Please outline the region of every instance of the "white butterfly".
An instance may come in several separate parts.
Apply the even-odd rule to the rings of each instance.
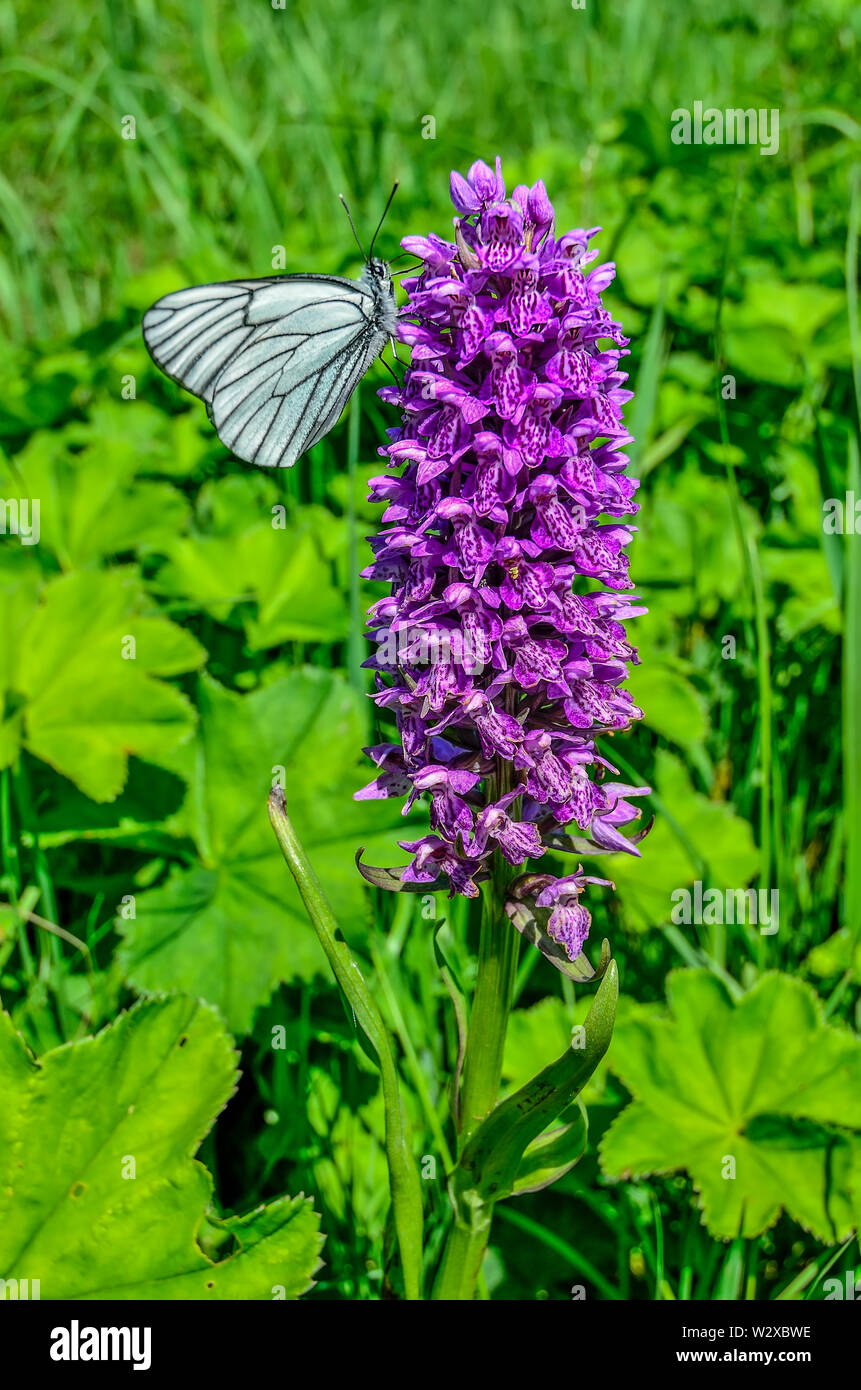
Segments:
[[[164,296],[145,313],[142,326],[145,344],[153,359],[166,374],[203,401],[220,440],[240,459],[266,467],[289,467],[332,428],[360,379],[396,330],[397,314],[391,275],[387,263],[370,255],[358,281],[330,275],[286,275],[211,284],[177,291]]]

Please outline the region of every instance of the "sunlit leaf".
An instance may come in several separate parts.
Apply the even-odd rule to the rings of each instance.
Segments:
[[[0,1016],[0,1081],[4,1098],[0,1119],[0,1278],[39,1280],[42,1299],[145,1299],[196,1300],[296,1298],[309,1288],[319,1255],[318,1219],[308,1200],[282,1197],[245,1215],[223,1219],[210,1212],[207,1227],[221,1236],[228,1252],[216,1262],[198,1244],[198,1232],[212,1197],[212,1179],[193,1155],[235,1089],[238,1074],[232,1042],[214,1011],[191,999],[177,997],[140,1004],[93,1038],[56,1048],[35,1062],[6,1015]]]
[[[849,1185],[853,1143],[850,1131],[861,1130],[861,1043],[852,1033],[823,1023],[821,1005],[810,987],[785,975],[767,974],[737,1004],[731,1001],[723,985],[706,971],[677,971],[669,976],[670,1017],[621,1020],[609,1062],[631,1092],[634,1100],[613,1123],[601,1144],[601,1163],[607,1177],[688,1171],[700,1196],[704,1221],[713,1234],[725,1238],[756,1235],[774,1223],[782,1208],[824,1242],[843,1239],[854,1226]]]

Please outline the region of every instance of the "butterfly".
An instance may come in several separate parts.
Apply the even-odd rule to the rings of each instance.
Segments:
[[[394,185],[358,281],[324,274],[280,275],[210,284],[172,292],[157,301],[144,315],[141,332],[150,355],[165,374],[203,401],[218,437],[239,459],[265,467],[288,467],[332,429],[356,386],[397,328],[397,313],[391,273],[387,262],[373,256],[373,247],[398,184]],[[357,242],[353,220],[342,197]]]

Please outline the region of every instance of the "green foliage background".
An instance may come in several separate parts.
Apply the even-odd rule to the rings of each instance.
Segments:
[[[50,1278],[58,1241],[87,1251],[55,1295],[267,1297],[302,1293],[318,1265],[317,1217],[283,1193],[311,1194],[327,1241],[312,1298],[377,1298],[386,1292],[386,1188],[378,1078],[357,1044],[265,819],[265,793],[280,771],[294,821],[397,1036],[421,1156],[433,1258],[446,1216],[446,1080],[456,1053],[452,1011],[434,958],[433,931],[444,916],[447,955],[467,989],[475,927],[465,904],[370,896],[352,868],[357,844],[373,864],[397,862],[396,839],[420,833],[391,807],[351,801],[373,731],[360,631],[373,588],[357,578],[377,516],[363,498],[391,412],[376,399],[377,368],[342,424],[287,476],[266,477],[226,456],[197,406],[151,367],[139,337],[140,314],[160,293],[199,281],[270,273],[274,248],[286,247],[287,268],[354,274],[357,256],[335,195],[347,192],[359,227],[374,226],[394,176],[402,184],[379,248],[392,256],[399,236],[449,229],[448,171],[500,153],[509,184],[545,179],[562,227],[601,224],[600,250],[620,268],[607,300],[632,337],[630,415],[643,506],[631,569],[651,612],[632,626],[643,662],[630,683],[646,724],[607,749],[627,778],[654,786],[644,859],[595,865],[619,892],[593,896],[593,948],[606,933],[622,968],[623,1008],[610,1057],[588,1087],[589,1152],[556,1187],[501,1205],[482,1290],[497,1299],[568,1298],[575,1283],[597,1298],[814,1298],[856,1264],[861,1192],[858,1014],[861,918],[861,561],[858,536],[824,533],[823,500],[861,494],[858,465],[859,10],[847,0],[719,0],[697,11],[643,0],[417,6],[396,0],[81,3],[70,8],[0,0],[0,497],[40,499],[41,543],[0,536],[0,813],[3,825],[0,990],[13,1024],[0,1055],[9,1118],[0,1176],[11,1210],[0,1239],[0,1275],[28,1276],[20,1240]],[[589,1001],[533,951],[522,959],[504,1073],[513,1088],[559,1052]],[[119,1077],[139,1077],[142,1102],[166,1082],[145,1065],[162,1038],[171,1081],[136,1208],[106,1220],[92,1249],[83,1236],[122,1187],[117,1168],[78,1171],[91,1141],[119,1164],[130,1143],[110,1101]],[[781,150],[673,145],[670,113],[693,104],[778,109]],[[779,931],[671,923],[671,892],[693,884],[780,891]],[[47,1129],[14,1121],[32,1089],[59,1130],[62,1184],[38,1179]],[[138,1220],[173,1236],[128,1263]],[[239,1088],[213,1127],[236,1082],[225,1026],[242,1052]],[[738,1178],[722,1179],[725,1154],[737,1156]]]

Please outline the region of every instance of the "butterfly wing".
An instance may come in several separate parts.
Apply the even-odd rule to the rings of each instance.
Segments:
[[[179,291],[164,297],[143,317],[144,342],[158,365],[171,377],[204,400],[219,437],[238,457],[263,466],[289,466],[332,427],[361,376],[385,343],[386,334],[379,329],[375,297],[360,283],[337,277],[307,275],[222,283]]]

